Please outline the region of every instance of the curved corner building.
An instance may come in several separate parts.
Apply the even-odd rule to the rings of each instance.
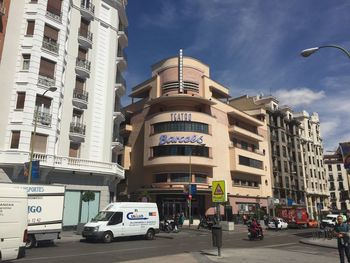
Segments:
[[[133,88],[131,93],[132,103],[125,108],[125,124],[121,126],[121,133],[124,137],[125,146],[122,161],[127,178],[119,184],[119,199],[139,199],[150,198],[157,203],[163,216],[169,216],[179,212],[188,213],[187,190],[189,184],[196,185],[196,193],[192,193],[192,212],[195,217],[203,215],[207,209],[213,205],[211,201],[211,188],[213,180],[226,180],[231,205],[234,213],[253,213],[258,206],[267,207],[267,197],[272,196],[269,154],[266,124],[262,110],[245,113],[229,105],[229,90],[210,78],[209,67],[197,59],[179,56],[160,61],[152,66],[152,77]]]

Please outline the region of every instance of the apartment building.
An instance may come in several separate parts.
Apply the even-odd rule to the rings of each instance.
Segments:
[[[344,166],[344,162],[341,150],[340,145],[335,152],[331,153],[324,154],[323,159],[324,157],[324,162],[326,171],[326,175],[328,178],[328,185],[330,193],[330,208],[333,210],[339,210],[345,213],[350,210],[349,191],[349,184],[350,186],[349,177],[349,173]]]
[[[329,195],[328,183],[325,168],[323,161],[323,146],[320,128],[320,122],[318,114],[314,112],[311,115],[305,111],[293,114],[294,116],[301,124],[301,138],[303,150],[305,187],[306,189],[308,212],[314,219],[323,211],[329,210]]]
[[[0,82],[2,93],[0,100],[0,167],[3,171],[2,177],[6,177],[13,182],[50,184],[57,183],[66,185],[65,211],[64,226],[68,227],[87,220],[87,204],[81,202],[81,194],[87,190],[95,192],[95,201],[90,204],[90,218],[100,208],[116,198],[116,185],[124,176],[124,170],[116,161],[116,157],[122,146],[116,142],[119,125],[124,117],[120,111],[120,97],[125,93],[125,83],[122,73],[126,66],[126,57],[123,50],[127,45],[128,40],[126,28],[128,23],[125,11],[126,0],[24,0],[22,1],[8,1],[6,33],[3,40],[0,69]],[[25,164],[31,159],[40,162],[40,173],[35,171],[29,181]]]
[[[306,198],[305,193],[303,173],[300,133],[300,122],[293,118],[293,112],[291,108],[287,106],[280,106],[278,100],[272,96],[259,96],[254,97],[244,96],[232,99],[230,103],[239,109],[247,111],[260,110],[264,109],[267,112],[265,117],[267,121],[270,142],[269,145],[271,152],[271,169],[273,176],[273,196],[276,200],[275,203],[285,206],[298,205],[304,206]]]
[[[126,121],[120,129],[125,145],[124,153],[121,157],[127,178],[119,184],[118,199],[123,200],[137,200],[150,199],[157,202],[162,216],[169,216],[182,211],[188,216],[188,185],[195,186],[196,191],[192,192],[191,209],[193,217],[201,216],[212,206],[211,195],[212,180],[226,180],[230,203],[234,214],[253,213],[260,207],[267,208],[267,197],[272,195],[271,188],[270,165],[266,122],[264,118],[265,112],[253,115],[243,112],[228,104],[229,90],[210,78],[210,68],[198,59],[182,56],[181,51],[179,56],[162,60],[152,66],[152,76],[132,89],[131,95],[132,103],[124,108]]]

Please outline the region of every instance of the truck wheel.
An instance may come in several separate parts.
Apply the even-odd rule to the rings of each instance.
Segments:
[[[108,243],[112,242],[113,238],[113,234],[111,232],[107,231],[108,232],[104,232],[103,237],[102,239],[104,243]]]
[[[145,237],[147,240],[153,240],[155,236],[155,234],[154,230],[150,229],[149,229],[146,234]]]
[[[36,240],[34,236],[32,235],[28,235],[27,240],[25,246],[27,249],[33,248],[36,244]]]

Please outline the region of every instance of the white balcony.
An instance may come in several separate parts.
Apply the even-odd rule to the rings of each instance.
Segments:
[[[93,1],[91,0],[82,0],[81,2],[80,11],[81,15],[86,19],[88,20],[92,20],[94,19],[94,15],[95,7],[91,2]]]
[[[45,76],[39,75],[38,78],[38,85],[41,86],[42,86],[48,89],[55,86],[55,80],[56,79]]]
[[[118,177],[122,179],[124,178],[124,171],[123,167],[115,163],[104,162],[100,162],[84,159],[75,158],[69,157],[64,157],[52,155],[41,153],[34,153],[33,160],[40,160],[40,167],[53,168],[54,170],[77,171],[96,174],[107,174]],[[18,166],[23,167],[24,162],[29,162],[30,157],[30,153],[25,151],[18,151],[10,150],[8,151],[0,151],[0,167]]]
[[[117,152],[118,152],[124,148],[124,146],[122,142],[120,140],[116,139],[112,142],[112,149]]]
[[[74,90],[73,93],[73,97],[72,104],[76,107],[82,109],[87,109],[88,101],[88,92],[81,90]]]
[[[87,48],[91,48],[92,46],[93,34],[89,31],[87,31],[79,29],[78,40],[79,43],[82,47]]]
[[[76,122],[71,122],[70,126],[70,130],[69,135],[70,140],[76,143],[80,143],[85,141],[85,135],[86,125]]]
[[[76,66],[75,70],[78,75],[84,79],[89,77],[90,76],[90,72],[91,62],[87,60],[83,59],[76,58]]]
[[[59,51],[59,44],[55,41],[52,40],[48,38],[44,38],[42,44],[42,49],[43,49],[50,52],[56,54],[54,55],[58,55]]]
[[[115,110],[113,114],[113,117],[115,122],[119,122],[119,123],[123,121],[125,121],[125,117],[123,113],[119,111]]]
[[[117,65],[120,70],[123,71],[127,68],[127,54],[123,51],[118,50],[116,60]]]

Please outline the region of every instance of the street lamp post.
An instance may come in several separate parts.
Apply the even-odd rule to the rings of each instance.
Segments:
[[[305,49],[301,52],[301,55],[304,57],[308,57],[318,51],[319,49],[324,48],[335,48],[340,50],[347,55],[348,58],[350,58],[350,52],[344,48],[340,46],[336,45],[324,45],[322,46]],[[350,203],[350,195],[349,197],[350,191],[350,186],[349,177],[349,173],[347,174],[348,188],[348,199]]]
[[[34,150],[34,139],[36,135],[37,123],[38,113],[38,109],[35,104],[34,119],[34,129],[32,137],[31,135],[30,148],[30,160],[29,164],[28,181],[27,179],[28,184],[31,184],[32,172],[32,165]],[[52,92],[55,92],[57,89],[57,87],[50,87],[49,89],[45,90],[45,92],[41,95],[44,96],[48,91]]]
[[[344,48],[340,46],[336,45],[324,45],[324,46],[309,48],[302,51],[301,54],[304,57],[308,57],[318,51],[319,49],[324,48],[335,48],[340,50],[345,53],[348,57],[349,59],[350,57],[350,52]]]

